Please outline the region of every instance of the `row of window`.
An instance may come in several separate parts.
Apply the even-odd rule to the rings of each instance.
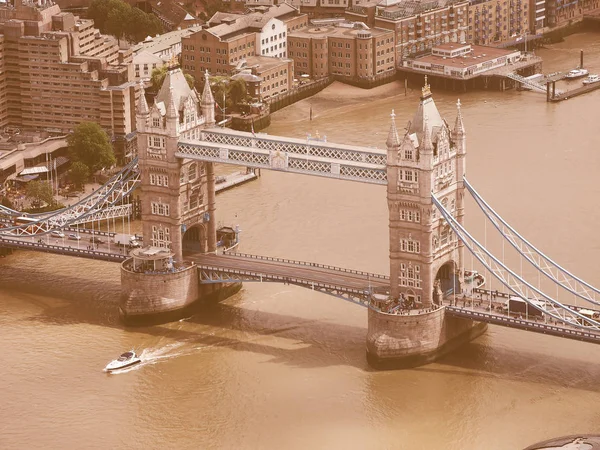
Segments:
[[[421,288],[420,267],[419,265],[412,265],[410,262],[407,266],[405,263],[401,264],[401,268],[399,276],[400,285],[410,287]]]
[[[413,182],[415,183],[418,182],[418,171],[414,170],[398,169],[398,181]]]
[[[410,239],[403,239],[400,241],[400,245],[401,251],[411,253],[420,253],[420,243],[421,242]]]
[[[153,215],[170,216],[170,205],[157,202],[151,202],[151,207],[152,213]]]
[[[268,43],[269,42],[273,42],[274,40],[281,39],[286,37],[286,33],[284,30],[284,32],[277,34],[279,35],[270,36],[270,40],[269,38],[265,38],[261,40],[261,44],[264,45]]]
[[[165,138],[156,136],[148,136],[148,147],[164,148],[165,146]],[[160,119],[153,118],[153,126],[155,127],[159,127],[160,125]]]
[[[168,177],[167,175],[157,174],[150,174],[150,184],[152,185],[168,187]]]
[[[419,223],[420,221],[420,213],[419,211],[407,210],[404,209],[400,210],[400,220]]]
[[[171,243],[170,238],[170,231],[168,227],[164,228],[161,226],[152,226],[152,245],[156,247],[169,248]]]

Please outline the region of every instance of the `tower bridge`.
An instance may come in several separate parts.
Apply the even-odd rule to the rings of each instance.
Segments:
[[[243,282],[276,282],[296,285],[350,301],[368,308],[367,358],[374,367],[412,366],[426,363],[485,332],[488,323],[600,344],[600,291],[576,277],[542,253],[499,216],[465,178],[466,134],[459,101],[453,126],[440,116],[426,81],[413,119],[402,136],[397,129],[393,110],[385,150],[332,143],[233,131],[215,127],[213,98],[207,76],[201,96],[189,88],[180,69],[169,71],[152,107],[147,104],[143,91],[137,106],[138,158],[95,193],[71,208],[37,216],[27,224],[0,223],[0,246],[36,250],[121,263],[122,298],[119,309],[126,322],[177,318],[198,301],[220,300],[238,290]],[[307,262],[217,251],[215,162],[385,186],[389,213],[389,276]],[[144,248],[126,252],[113,244],[82,249],[80,243],[48,238],[53,229],[68,229],[131,206],[122,201],[138,186],[141,203]],[[567,304],[532,283],[475,239],[464,226],[465,194],[473,197],[478,208],[503,238],[546,280],[587,306]],[[465,250],[505,287],[507,293],[493,294],[483,289],[484,276],[466,271]],[[511,311],[511,301],[528,306],[524,311]],[[11,218],[19,212],[3,210],[0,214]]]

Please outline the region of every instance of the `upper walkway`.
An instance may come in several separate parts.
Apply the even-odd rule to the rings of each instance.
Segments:
[[[176,157],[267,169],[384,185],[388,183],[386,168],[387,150],[331,143],[319,140],[301,139],[244,132],[218,128],[202,130],[200,140],[179,140]]]

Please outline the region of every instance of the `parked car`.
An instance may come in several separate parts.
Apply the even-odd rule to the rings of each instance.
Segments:
[[[51,232],[51,236],[53,237],[64,238],[65,236],[65,235],[62,231],[58,230],[54,230]]]
[[[77,241],[81,239],[81,237],[79,235],[72,233],[68,235],[68,239],[71,240],[77,240]]]
[[[91,237],[90,238],[90,242],[94,244],[103,244],[105,241],[98,237],[93,236]]]

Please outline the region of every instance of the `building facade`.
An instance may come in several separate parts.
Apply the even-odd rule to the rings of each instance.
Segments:
[[[259,100],[263,100],[287,92],[292,88],[294,76],[294,64],[291,59],[275,58],[257,56],[247,57],[245,67],[251,70],[251,74],[261,78],[258,84]]]
[[[199,80],[206,69],[212,74],[227,75],[234,73],[235,69],[240,67],[249,57],[258,56],[269,56],[286,59],[287,55],[287,36],[289,27],[300,28],[307,23],[306,15],[300,15],[298,11],[290,5],[282,4],[248,14],[216,13],[208,22],[210,27],[182,39],[182,63],[185,70],[189,72]]]
[[[465,171],[466,137],[459,105],[454,130],[442,118],[433,100],[429,86],[425,82],[419,107],[402,138],[399,134],[393,117],[387,141],[388,155],[388,189],[387,196],[389,212],[390,247],[390,281],[392,298],[401,298],[410,304],[427,308],[440,303],[440,294],[455,284],[455,292],[461,292],[463,261],[462,242],[458,239],[432,202],[432,193],[461,225],[464,217],[464,187],[463,178]]]
[[[477,45],[487,45],[514,40],[523,36],[530,30],[530,21],[529,6],[527,0],[474,0],[470,2],[469,11],[468,41]]]
[[[8,126],[17,127],[22,130],[41,130],[59,134],[70,133],[81,121],[90,121],[98,123],[107,131],[113,140],[118,157],[122,158],[134,146],[136,86],[133,70],[131,50],[120,50],[117,40],[113,37],[101,35],[93,26],[93,21],[81,19],[69,13],[61,12],[59,6],[48,3],[43,5],[23,4],[19,0],[14,7],[0,7],[1,51],[3,69],[0,78],[0,129]]]
[[[395,71],[394,33],[388,30],[376,28],[369,28],[361,23],[338,23],[334,26],[318,26],[290,33],[288,40],[289,50],[289,57],[294,60],[296,74],[308,74],[311,78],[318,79],[333,75],[349,80],[368,80]]]
[[[461,43],[467,41],[468,1],[456,0],[436,0],[428,2],[419,2],[411,0],[402,2],[388,2],[375,6],[374,23],[376,27],[392,30],[395,34],[396,47],[397,51],[396,58],[398,62],[415,55],[429,52],[433,46],[450,42]],[[359,6],[357,8],[367,8]]]
[[[572,23],[581,21],[583,19],[583,15],[592,11],[600,8],[600,1],[596,0],[576,0],[572,1],[568,0],[546,0],[546,22],[547,26],[553,28],[557,27],[558,28],[566,26]]]

